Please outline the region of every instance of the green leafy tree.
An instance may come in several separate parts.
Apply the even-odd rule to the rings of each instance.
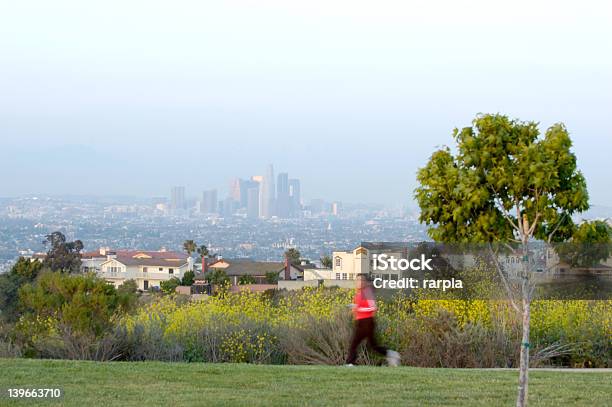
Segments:
[[[285,257],[288,259],[291,264],[295,265],[299,265],[300,263],[301,254],[298,250],[294,248],[291,248],[284,252]]]
[[[239,285],[243,285],[254,284],[256,283],[256,279],[253,276],[249,275],[244,275],[239,278]]]
[[[9,274],[13,274],[25,279],[29,281],[33,281],[43,269],[42,262],[30,260],[21,256],[9,272]]]
[[[190,256],[192,255],[192,253],[196,252],[197,248],[197,244],[192,240],[186,240],[183,244],[183,248],[186,253]]]
[[[331,269],[333,264],[332,259],[330,256],[326,255],[327,256],[324,256],[320,259],[321,263],[322,266],[327,269]]]
[[[230,280],[226,273],[223,269],[212,269],[208,274],[207,278],[210,284],[219,285],[223,285],[227,284],[231,281]]]
[[[408,258],[418,258],[422,256],[428,259],[431,259],[430,265],[433,270],[427,271],[423,271],[423,276],[433,279],[446,279],[459,276],[459,274],[448,262],[445,255],[442,255],[441,251],[443,248],[439,244],[431,242],[421,242],[409,250]],[[414,275],[414,271],[410,272],[410,276]]]
[[[83,248],[83,244],[79,239],[69,243],[61,232],[57,231],[46,236],[45,241],[42,243],[50,247],[43,262],[44,267],[54,271],[73,273],[79,272],[81,267],[81,255],[80,253]]]
[[[133,294],[137,293],[138,289],[138,286],[136,281],[132,279],[131,279],[124,281],[117,289],[118,293],[123,295],[124,294]]]
[[[528,242],[534,238],[548,242],[567,241],[576,230],[571,215],[588,209],[588,197],[585,179],[577,169],[575,156],[570,150],[572,143],[564,124],[554,124],[541,138],[537,123],[512,120],[505,116],[488,114],[476,117],[472,126],[454,130],[453,136],[457,145],[456,155],[448,147],[434,152],[426,166],[418,171],[417,177],[420,186],[414,191],[421,210],[420,220],[429,226],[429,234],[434,240],[449,243],[487,243],[493,248],[493,243],[500,244],[521,257],[523,266],[519,276],[520,304],[507,285],[513,307],[522,314],[522,339],[517,406],[525,406],[527,401],[529,355],[530,307],[534,287],[529,258]]]
[[[20,257],[10,270],[6,273],[0,275],[0,319],[9,322],[15,322],[19,316],[19,289],[26,284],[30,283],[36,279],[43,269],[42,263],[38,261],[32,261],[26,258]]]
[[[568,243],[564,243],[554,246],[561,260],[573,267],[594,267],[602,261],[607,260],[610,256],[611,249],[610,245],[612,233],[612,228],[606,222],[600,221],[595,221],[591,222],[582,222],[576,229],[571,239]]]
[[[266,282],[269,284],[277,284],[279,279],[279,275],[278,272],[272,271],[268,271],[270,272],[266,272],[265,277]]]
[[[181,281],[181,285],[186,286],[192,286],[194,283],[195,277],[195,273],[192,271],[190,270],[185,272]]]
[[[173,277],[168,280],[162,281],[160,284],[160,290],[166,294],[172,294],[176,292],[176,288],[181,285],[181,279],[180,281],[177,277]]]
[[[78,275],[73,275],[57,272],[47,272],[41,274],[34,283],[24,285],[19,292],[20,302],[24,310],[25,317],[18,325],[23,323],[26,328],[34,321],[39,321],[49,317],[56,322],[58,326],[69,327],[71,332],[82,335],[98,337],[112,328],[115,316],[132,310],[136,301],[136,296],[134,292],[119,291],[112,285],[92,274]]]

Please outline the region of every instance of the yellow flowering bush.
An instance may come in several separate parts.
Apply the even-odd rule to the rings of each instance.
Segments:
[[[58,333],[57,320],[50,316],[29,315],[27,316],[22,316],[18,322],[15,330],[16,334],[24,338],[28,338],[27,340],[31,345],[35,345],[49,338],[57,337]]]
[[[281,363],[301,361],[308,363],[339,363],[350,337],[350,311],[348,305],[352,303],[353,290],[320,287],[291,292],[257,293],[246,291],[221,295],[179,305],[170,297],[162,297],[140,308],[134,313],[123,318],[120,325],[132,333],[136,327],[142,332],[158,332],[154,337],[165,343],[182,349],[183,360],[198,361],[265,363]],[[382,342],[401,351],[405,363],[422,366],[469,366],[498,367],[515,366],[520,342],[520,318],[508,302],[476,299],[446,299],[440,300],[396,295],[391,298],[379,300],[378,329]],[[569,366],[611,366],[610,346],[612,314],[612,301],[559,300],[532,303],[532,344],[534,353],[556,343],[572,345],[570,350],[552,362]],[[317,358],[322,346],[328,348],[326,358]],[[293,355],[296,346],[300,346],[299,355]],[[327,338],[318,338],[325,331]]]
[[[277,337],[266,332],[260,333],[255,333],[248,331],[243,328],[238,329],[227,333],[221,339],[220,350],[222,355],[222,359],[229,362],[240,363],[252,362],[259,363],[265,362],[270,357],[272,352],[271,347],[276,345]]]

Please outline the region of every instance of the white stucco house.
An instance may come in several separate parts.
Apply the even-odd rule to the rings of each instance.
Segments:
[[[86,255],[82,257],[83,271],[95,272],[100,276],[117,287],[129,280],[135,280],[139,289],[146,291],[155,287],[160,287],[160,283],[175,277],[181,279],[186,271],[193,269],[193,259],[182,253],[162,250],[158,251],[131,251],[105,251],[104,258]]]

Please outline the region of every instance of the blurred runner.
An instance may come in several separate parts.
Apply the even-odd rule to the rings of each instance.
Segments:
[[[371,348],[380,354],[385,356],[389,366],[398,366],[400,363],[400,356],[398,352],[388,349],[377,344],[375,337],[375,316],[377,309],[374,294],[374,289],[369,279],[367,274],[358,274],[356,282],[356,292],[353,307],[353,312],[355,320],[355,324],[354,331],[348,355],[346,362],[347,366],[353,366],[357,357],[357,350],[362,341],[366,339]]]

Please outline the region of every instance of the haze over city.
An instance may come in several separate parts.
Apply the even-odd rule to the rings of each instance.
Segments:
[[[612,135],[607,124],[612,98],[610,6],[605,2],[517,2],[493,6],[485,0],[459,5],[451,1],[421,2],[381,1],[374,10],[367,2],[193,2],[170,3],[129,1],[96,3],[35,1],[6,3],[0,17],[0,197],[26,194],[167,195],[170,185],[184,185],[196,195],[205,189],[219,188],[222,197],[231,178],[261,173],[269,162],[301,179],[305,197],[358,202],[405,203],[411,199],[416,173],[437,146],[452,144],[451,129],[468,125],[478,112],[501,112],[517,118],[540,121],[543,129],[561,120],[572,133],[579,165],[587,180],[593,204],[612,205],[608,176],[601,168],[612,150]]]

